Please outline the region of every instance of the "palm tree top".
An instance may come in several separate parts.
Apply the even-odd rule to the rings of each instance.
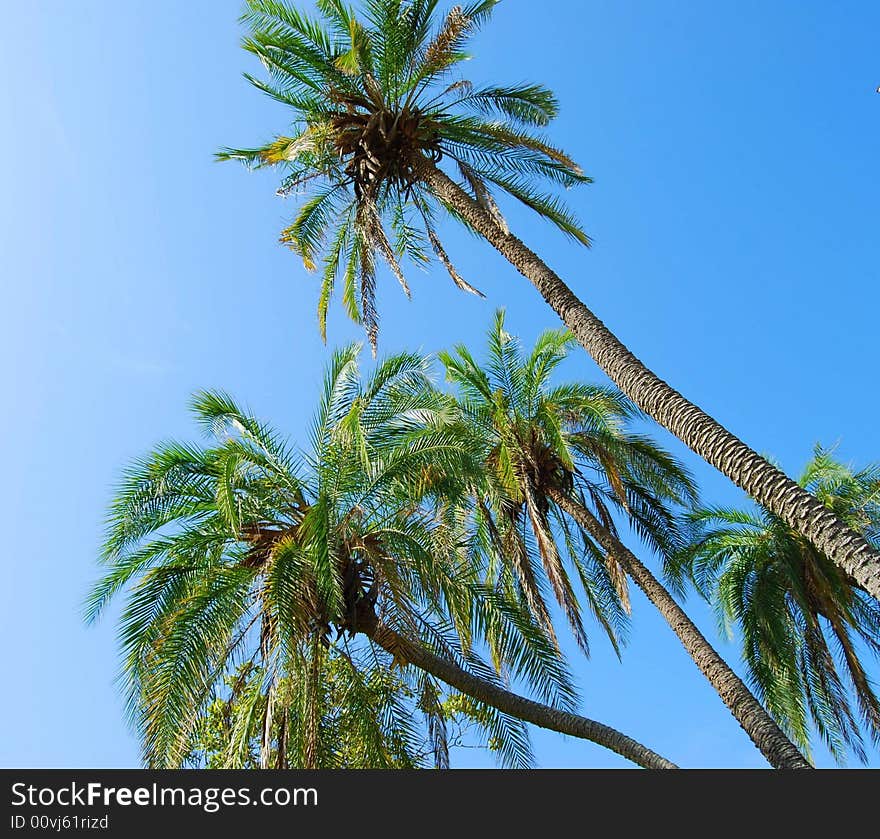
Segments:
[[[475,491],[479,499],[475,512],[488,554],[504,569],[500,578],[520,591],[534,617],[552,632],[550,614],[543,590],[546,581],[562,610],[580,647],[587,653],[589,646],[572,577],[580,582],[589,607],[617,650],[627,631],[629,605],[625,574],[616,562],[549,499],[555,489],[591,508],[608,532],[616,535],[615,514],[622,516],[647,544],[664,556],[679,547],[678,509],[693,505],[697,491],[687,470],[652,440],[633,431],[631,423],[642,415],[617,388],[574,382],[554,382],[554,374],[567,357],[575,340],[567,329],[543,331],[529,350],[506,329],[504,309],[499,309],[488,332],[486,356],[478,362],[464,344],[438,354],[450,382],[455,384],[461,415],[475,442],[485,469]]]
[[[256,87],[293,111],[293,131],[254,149],[223,149],[218,158],[242,160],[251,167],[277,167],[285,173],[279,195],[299,195],[302,201],[293,222],[281,233],[281,240],[301,256],[307,269],[323,271],[317,314],[322,335],[326,336],[326,316],[337,279],[342,276],[342,303],[351,318],[364,326],[375,353],[377,339],[376,262],[384,261],[409,296],[409,287],[400,263],[406,258],[424,268],[433,253],[461,289],[479,294],[457,271],[437,233],[437,216],[444,211],[466,224],[450,207],[437,200],[420,177],[425,166],[447,162],[450,175],[506,230],[505,222],[491,193],[494,189],[514,197],[585,245],[590,245],[586,233],[553,190],[590,182],[576,162],[537,133],[556,117],[559,104],[550,90],[535,83],[477,86],[460,74],[468,42],[500,0],[482,0],[439,14],[437,0],[363,0],[359,12],[339,0],[317,0],[318,17],[307,16],[288,3],[275,0],[249,0],[242,20],[250,29],[243,46],[259,58],[269,78],[245,76]]]
[[[880,700],[864,667],[862,651],[880,656],[880,606],[855,581],[778,517],[763,508],[748,510],[711,506],[691,513],[694,528],[689,545],[675,560],[677,573],[691,577],[699,591],[716,606],[720,623],[728,634],[735,623],[741,631],[743,655],[756,691],[779,722],[804,749],[809,749],[810,722],[839,762],[844,762],[848,748],[861,760],[865,760],[862,731],[880,741]],[[838,461],[831,450],[817,446],[798,482],[875,547],[880,546],[880,466],[872,465],[858,470]]]

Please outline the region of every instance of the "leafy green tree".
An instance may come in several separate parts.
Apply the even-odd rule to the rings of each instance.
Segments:
[[[578,601],[568,568],[580,582],[589,604],[614,640],[614,628],[606,616],[618,616],[626,602],[626,577],[631,578],[663,615],[707,679],[772,766],[783,768],[804,767],[809,765],[735,673],[731,670],[656,577],[620,540],[613,515],[620,514],[659,554],[669,557],[682,547],[676,512],[695,503],[696,491],[685,469],[648,438],[627,428],[638,412],[617,390],[576,383],[552,384],[551,377],[574,343],[567,330],[544,332],[528,355],[505,329],[503,312],[498,312],[488,335],[488,354],[484,363],[478,363],[464,345],[440,356],[449,377],[459,388],[461,413],[486,468],[475,485],[475,513],[485,549],[501,566],[498,572],[508,589],[517,589],[537,619],[549,627],[550,619],[540,582],[547,580],[581,647],[588,648]]]
[[[677,571],[695,582],[698,589],[715,607],[727,635],[737,626],[742,639],[742,653],[756,692],[785,730],[805,749],[810,749],[810,721],[839,763],[845,760],[848,747],[864,762],[863,728],[875,742],[880,742],[880,702],[862,661],[861,649],[876,656],[880,651],[880,606],[823,554],[776,516],[763,509],[749,510],[714,507],[696,511],[692,516],[695,529],[689,546],[677,556]],[[830,451],[817,448],[799,482],[874,545],[880,545],[880,467],[873,465],[857,472],[835,460]]]
[[[422,671],[392,669],[387,654],[350,643],[344,647],[318,648],[319,752],[313,761],[318,767],[342,769],[379,768],[449,768],[451,748],[489,747],[490,751],[508,753],[525,745],[509,744],[509,731],[499,728],[497,714],[459,694],[444,695],[439,685]],[[283,678],[275,692],[275,711],[267,716],[269,696],[265,690],[265,676],[249,661],[225,677],[223,690],[208,704],[195,727],[191,752],[183,761],[186,766],[219,769],[295,768],[307,766],[309,755],[301,733],[308,730],[307,698],[297,691],[308,679]],[[513,731],[521,738],[518,726]]]
[[[298,452],[221,393],[201,393],[194,401],[195,416],[215,440],[212,446],[164,445],[130,468],[111,507],[104,559],[108,569],[89,599],[88,615],[95,618],[109,599],[125,587],[129,593],[119,627],[129,710],[142,735],[145,763],[156,767],[181,765],[192,752],[200,718],[242,663],[253,663],[242,692],[234,760],[246,763],[252,730],[248,713],[262,716],[261,764],[270,764],[276,721],[295,714],[298,726],[285,725],[287,744],[279,748],[307,769],[330,761],[334,746],[327,738],[323,671],[328,650],[356,642],[385,657],[384,669],[418,670],[468,696],[483,715],[480,722],[498,743],[503,764],[524,767],[530,758],[523,721],[595,741],[644,766],[670,768],[674,765],[620,732],[573,713],[574,691],[558,651],[525,610],[490,588],[468,547],[457,495],[463,478],[479,468],[471,453],[447,429],[450,400],[430,385],[427,360],[407,353],[390,357],[363,381],[357,365],[357,346],[336,353],[327,373],[307,452]],[[407,725],[403,712],[377,727],[367,687],[376,671],[353,666],[346,671],[349,710],[362,725],[363,766],[411,759],[415,749],[407,739],[389,752],[386,747]],[[514,694],[503,685],[508,680],[521,680],[546,704]],[[477,648],[486,642],[499,654],[498,672],[478,658]]]
[[[380,325],[375,300],[377,265],[386,262],[408,295],[409,290],[401,262],[406,257],[423,266],[433,252],[460,288],[476,291],[455,268],[438,235],[438,220],[447,213],[486,240],[529,280],[610,378],[641,409],[814,544],[876,598],[880,598],[880,554],[820,502],[652,372],[624,346],[548,265],[511,233],[492,194],[494,190],[518,200],[585,246],[590,240],[554,191],[590,182],[573,159],[539,134],[558,114],[553,92],[537,84],[479,86],[457,73],[466,57],[467,41],[489,17],[498,0],[477,0],[438,16],[438,0],[362,0],[360,16],[342,0],[317,0],[318,20],[279,0],[249,0],[244,18],[250,31],[243,45],[261,60],[268,78],[248,77],[258,89],[292,109],[293,131],[258,148],[223,150],[220,159],[238,159],[254,167],[279,167],[285,174],[279,193],[304,195],[298,214],[281,236],[311,270],[322,266],[318,313],[322,334],[335,285],[342,282],[341,299],[350,316],[364,326],[374,350]]]
[[[355,664],[338,649],[316,649],[318,725],[320,754],[310,755],[303,733],[309,730],[309,704],[300,687],[307,684],[311,662],[306,662],[305,673],[281,679],[272,694],[265,690],[266,672],[249,661],[225,678],[224,689],[208,704],[194,731],[193,747],[184,764],[212,768],[292,768],[312,764],[324,768],[413,768],[423,765],[428,752],[407,700],[407,689],[387,668],[378,667],[379,661]]]

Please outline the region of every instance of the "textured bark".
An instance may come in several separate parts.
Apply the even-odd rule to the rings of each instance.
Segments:
[[[442,171],[426,161],[420,176],[436,196],[460,215],[532,283],[609,378],[639,407],[761,504],[806,538],[875,598],[880,600],[880,554],[865,539],[842,522],[818,500],[653,373],[579,300],[561,278],[517,237],[502,230],[487,212]]]
[[[374,618],[370,621],[360,621],[357,629],[399,660],[407,662],[429,673],[454,688],[511,716],[546,729],[588,740],[611,750],[640,766],[649,769],[678,769],[676,765],[633,739],[610,727],[590,719],[545,705],[507,691],[499,686],[465,671],[453,662],[436,655],[420,644],[409,640]]]
[[[615,559],[664,617],[700,670],[705,676],[755,745],[775,769],[805,769],[812,768],[809,762],[788,738],[743,682],[721,657],[666,589],[637,557],[600,523],[590,510],[558,490],[548,489],[548,496],[569,515]]]

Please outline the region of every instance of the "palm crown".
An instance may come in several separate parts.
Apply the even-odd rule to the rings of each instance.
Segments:
[[[535,132],[557,116],[557,103],[550,90],[535,84],[478,87],[458,74],[468,40],[491,13],[498,0],[483,0],[437,15],[437,0],[364,0],[362,17],[340,0],[316,0],[321,19],[312,19],[283,2],[250,0],[244,18],[251,30],[243,45],[263,63],[269,79],[246,76],[257,88],[294,110],[293,132],[258,148],[222,150],[220,159],[239,159],[254,167],[275,166],[286,172],[278,193],[302,195],[300,210],[281,236],[312,271],[323,264],[317,318],[325,336],[327,311],[338,277],[342,278],[342,301],[350,317],[364,326],[374,351],[377,342],[376,263],[383,260],[409,295],[401,262],[405,257],[424,267],[433,251],[460,289],[480,293],[459,275],[436,232],[439,202],[419,176],[424,163],[449,162],[460,185],[506,230],[492,193],[493,188],[511,195],[586,245],[590,240],[558,197],[539,186],[568,187],[589,181],[577,164]],[[448,204],[441,207],[464,221]]]
[[[621,514],[652,547],[667,555],[679,546],[677,507],[694,501],[695,489],[687,471],[657,444],[628,427],[639,413],[616,388],[570,382],[553,383],[552,376],[575,342],[567,330],[550,330],[539,336],[530,352],[525,352],[518,339],[505,330],[504,311],[498,311],[488,335],[488,355],[480,364],[463,345],[440,355],[449,379],[458,386],[460,409],[485,468],[475,486],[477,531],[500,581],[518,588],[536,619],[549,628],[551,620],[543,591],[546,580],[584,652],[589,650],[579,603],[569,570],[580,583],[590,608],[617,647],[619,633],[625,628],[628,599],[625,571],[551,500],[550,490],[560,491],[593,509],[604,527],[616,536],[615,514]]]
[[[860,647],[880,655],[880,606],[825,556],[778,518],[762,508],[754,511],[715,507],[696,511],[692,516],[695,528],[690,546],[678,556],[679,570],[687,572],[704,594],[716,604],[723,627],[736,623],[741,629],[743,654],[755,687],[769,709],[805,749],[809,748],[810,719],[838,761],[844,761],[847,745],[864,760],[859,717],[875,742],[880,738],[880,703],[860,658]],[[875,466],[856,471],[836,461],[828,451],[818,448],[799,482],[875,546],[880,545],[880,468]],[[856,702],[859,714],[852,709],[852,698]]]

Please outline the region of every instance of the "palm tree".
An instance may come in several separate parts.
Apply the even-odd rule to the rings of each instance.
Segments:
[[[678,572],[688,575],[717,610],[722,625],[729,632],[733,624],[740,628],[742,651],[755,690],[780,724],[805,749],[809,749],[810,720],[838,762],[844,761],[848,747],[862,761],[866,760],[858,718],[875,743],[880,741],[880,702],[862,663],[858,645],[875,655],[880,654],[880,609],[873,599],[801,536],[769,511],[711,507],[692,514],[695,529],[689,546],[677,556]],[[852,527],[860,531],[874,545],[880,544],[880,467],[872,466],[857,472],[835,460],[829,451],[817,448],[799,482]]]
[[[474,439],[482,442],[486,476],[475,484],[478,530],[487,534],[487,550],[500,556],[533,613],[543,623],[550,619],[538,584],[542,570],[581,645],[586,646],[577,600],[563,561],[563,552],[582,583],[591,605],[625,598],[625,577],[631,578],[666,619],[696,663],[752,740],[775,768],[809,767],[808,763],[648,568],[620,541],[612,511],[623,512],[634,529],[659,553],[669,557],[682,546],[674,509],[695,503],[696,492],[684,468],[649,439],[628,430],[627,425],[638,413],[617,390],[578,384],[551,385],[551,374],[565,358],[574,340],[566,330],[544,332],[526,357],[518,340],[504,330],[504,312],[498,312],[488,335],[488,358],[481,366],[464,346],[440,355],[449,379],[459,386],[461,411]],[[533,537],[533,552],[522,537],[526,521]]]
[[[603,370],[637,406],[810,541],[880,600],[880,554],[806,491],[648,369],[573,293],[561,278],[509,230],[492,195],[492,188],[515,198],[586,246],[590,241],[567,207],[540,183],[566,188],[591,181],[573,160],[536,133],[558,114],[553,92],[539,85],[477,86],[454,73],[466,57],[466,41],[488,19],[498,0],[478,0],[438,18],[436,0],[363,0],[363,19],[341,0],[316,0],[322,19],[312,19],[281,0],[249,0],[244,18],[251,30],[243,45],[262,61],[269,80],[246,76],[256,87],[294,111],[294,131],[258,148],[222,151],[220,159],[238,159],[254,167],[279,167],[286,173],[279,194],[307,193],[297,216],[281,236],[312,271],[323,262],[318,314],[323,335],[327,310],[338,278],[342,276],[342,303],[351,317],[363,325],[375,350],[379,325],[375,302],[377,262],[385,261],[408,295],[409,289],[400,263],[404,256],[423,266],[432,250],[460,288],[477,292],[456,270],[437,233],[438,216],[447,213],[489,242],[534,286]],[[450,163],[449,173],[438,166],[441,160]]]
[[[202,393],[194,401],[195,416],[217,440],[212,447],[166,444],[131,467],[111,508],[104,558],[109,567],[90,597],[87,615],[93,619],[123,586],[131,592],[121,619],[123,673],[130,713],[143,735],[145,762],[152,766],[177,766],[192,752],[193,733],[208,703],[242,661],[255,667],[242,691],[251,691],[250,711],[262,713],[262,761],[269,764],[273,752],[299,753],[301,766],[315,767],[327,753],[320,698],[325,651],[364,642],[385,669],[419,670],[467,695],[493,737],[506,745],[499,755],[510,766],[529,762],[522,721],[597,742],[646,767],[671,768],[675,765],[618,731],[573,713],[574,691],[557,650],[525,611],[486,586],[468,551],[455,491],[476,466],[469,453],[443,429],[450,400],[429,386],[426,359],[405,354],[386,359],[365,382],[359,377],[356,346],[336,353],[326,377],[308,454],[299,454],[221,393]],[[297,750],[270,742],[278,719],[292,719],[297,708],[302,742]],[[381,766],[381,747],[405,722],[398,713],[384,729],[362,722],[375,741],[368,762]],[[355,700],[368,710],[360,684],[370,673],[353,664],[347,677]],[[500,674],[478,657],[475,647],[487,640],[499,659]],[[516,695],[502,685],[513,678],[524,681],[543,702]]]

